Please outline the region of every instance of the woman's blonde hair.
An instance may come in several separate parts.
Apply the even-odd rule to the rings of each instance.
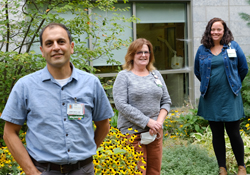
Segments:
[[[153,46],[152,46],[151,42],[144,38],[139,38],[137,39],[131,43],[127,51],[127,53],[125,57],[125,62],[123,66],[122,65],[123,69],[130,70],[133,68],[134,58],[135,55],[138,50],[142,48],[144,44],[148,46],[150,53],[149,62],[147,66],[145,67],[150,71],[155,70],[155,67],[153,65],[155,61],[153,50]]]

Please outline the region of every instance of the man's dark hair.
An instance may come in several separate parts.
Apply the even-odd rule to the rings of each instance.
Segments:
[[[72,42],[72,38],[71,34],[69,30],[65,25],[58,23],[53,22],[44,27],[40,33],[40,37],[39,35],[40,41],[40,45],[43,46],[42,43],[43,43],[42,38],[43,32],[44,34],[45,29],[50,28],[51,29],[58,26],[61,27],[67,31],[65,32],[67,32],[70,43]]]
[[[233,34],[232,33],[223,20],[219,18],[214,18],[212,19],[208,22],[208,23],[206,27],[206,29],[203,35],[201,40],[201,44],[202,44],[207,48],[209,49],[214,46],[213,40],[211,36],[211,29],[212,25],[216,22],[221,22],[224,28],[224,34],[220,42],[221,45],[227,44],[226,45],[233,40],[234,40]]]

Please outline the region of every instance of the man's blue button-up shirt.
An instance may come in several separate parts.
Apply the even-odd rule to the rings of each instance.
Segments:
[[[13,88],[1,117],[4,120],[19,125],[23,125],[26,120],[28,128],[26,136],[27,151],[34,159],[40,162],[51,162],[59,164],[73,164],[80,160],[83,160],[95,154],[96,152],[96,145],[94,139],[94,131],[92,121],[100,121],[109,118],[113,116],[113,111],[108,100],[106,95],[98,78],[93,75],[77,69],[72,64],[72,75],[66,84],[61,87],[48,71],[47,66],[43,69],[22,78],[17,82]],[[79,120],[68,120],[67,111],[67,103],[75,103],[75,97],[78,103],[83,103],[85,106],[85,115],[83,119]]]

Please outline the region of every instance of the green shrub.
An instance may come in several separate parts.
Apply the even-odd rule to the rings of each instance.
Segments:
[[[202,148],[197,145],[189,145],[187,146],[183,145],[176,145],[178,146],[171,147],[167,147],[163,148],[163,157],[162,162],[161,175],[218,175],[218,168],[217,163],[215,157],[209,157],[208,155],[208,151],[203,148]]]
[[[246,117],[241,120],[240,128],[246,132],[246,134],[250,135],[250,123],[249,125],[250,121],[250,117]]]
[[[117,109],[113,109],[114,111],[114,116],[110,119],[110,123],[111,127],[113,127],[117,128],[118,112],[119,113]]]
[[[175,137],[179,137],[189,139],[191,134],[196,132],[203,133],[208,125],[208,121],[199,116],[197,116],[197,109],[188,109],[188,111],[182,112],[184,111],[179,112],[178,110],[171,110],[164,123],[164,130],[165,136],[170,136],[171,138]]]

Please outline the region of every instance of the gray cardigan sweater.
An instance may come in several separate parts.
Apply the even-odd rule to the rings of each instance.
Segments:
[[[115,81],[113,88],[113,96],[116,108],[119,112],[118,121],[118,127],[123,134],[128,133],[136,133],[134,130],[138,130],[138,133],[145,132],[149,131],[149,128],[146,126],[150,118],[156,120],[157,120],[159,113],[162,108],[168,111],[170,110],[171,100],[167,88],[163,79],[159,71],[155,70],[153,72],[157,75],[163,86],[159,87],[155,82],[155,77],[150,73],[149,75],[141,77],[136,75],[130,71],[124,70],[119,72]],[[133,130],[129,131],[128,128],[132,128]]]

